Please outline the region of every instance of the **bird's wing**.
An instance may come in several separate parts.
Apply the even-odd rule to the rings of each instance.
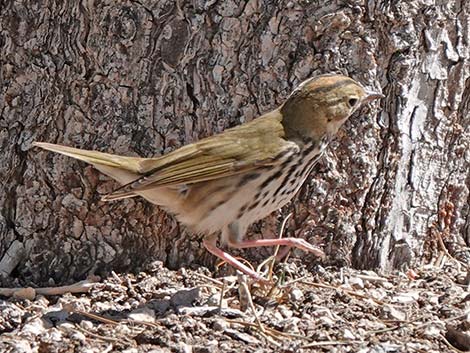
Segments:
[[[131,196],[135,193],[158,187],[171,186],[201,182],[241,173],[249,170],[280,163],[287,158],[299,152],[299,147],[296,143],[284,140],[284,130],[279,117],[268,114],[249,123],[227,130],[220,134],[183,147],[161,157],[141,161],[140,166],[143,176],[135,181],[123,186],[114,192],[104,197],[107,201]]]

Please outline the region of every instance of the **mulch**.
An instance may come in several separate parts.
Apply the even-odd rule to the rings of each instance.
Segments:
[[[242,275],[214,278],[207,268],[168,270],[159,262],[152,263],[145,271],[137,274],[113,273],[107,278],[89,280],[84,293],[42,294],[30,288],[0,298],[0,352],[7,352],[193,352],[361,352],[457,352],[470,350],[469,321],[470,304],[469,275],[465,266],[451,258],[444,256],[435,264],[387,274],[343,268],[325,268],[318,266],[308,271],[297,258],[274,266],[272,285],[256,283]]]

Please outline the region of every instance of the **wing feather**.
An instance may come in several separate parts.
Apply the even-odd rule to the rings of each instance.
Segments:
[[[140,162],[140,169],[144,172],[142,177],[130,183],[125,185],[103,198],[105,200],[112,200],[130,196],[135,193],[159,187],[164,187],[208,181],[240,173],[261,167],[280,163],[299,151],[299,146],[295,143],[284,139],[284,131],[279,113],[274,111],[249,123],[227,130],[223,133],[180,148],[164,156]]]

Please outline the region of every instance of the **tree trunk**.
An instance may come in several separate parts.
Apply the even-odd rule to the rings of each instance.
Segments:
[[[145,262],[157,258],[172,268],[190,264],[210,264],[213,260],[201,246],[201,236],[185,232],[172,217],[140,198],[108,203],[100,202],[100,196],[118,186],[89,166],[72,159],[31,148],[32,141],[44,141],[126,155],[155,156],[254,118],[280,105],[295,86],[308,77],[327,72],[341,72],[386,95],[379,105],[366,108],[349,121],[292,204],[281,212],[252,227],[251,237],[277,237],[281,217],[293,211],[287,232],[315,243],[323,243],[330,263],[351,264],[356,267],[389,269],[430,259],[439,249],[440,239],[452,255],[466,256],[470,238],[469,192],[470,184],[470,155],[469,2],[456,0],[440,1],[253,1],[122,1],[118,2],[42,1],[4,2],[0,14],[1,73],[0,170],[0,273],[36,283],[78,280],[90,273],[136,269]],[[269,254],[270,249],[241,252],[247,257],[259,259]],[[305,264],[314,263],[314,256],[304,256]]]

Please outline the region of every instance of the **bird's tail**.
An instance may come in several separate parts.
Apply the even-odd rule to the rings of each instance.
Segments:
[[[136,174],[142,173],[141,163],[145,158],[122,156],[88,150],[84,150],[61,145],[42,142],[33,142],[33,145],[44,149],[62,154],[88,163],[96,167],[101,166],[105,166],[123,169]]]
[[[88,163],[92,165],[101,172],[111,177],[123,185],[131,183],[140,178],[149,166],[152,166],[152,162],[158,160],[158,157],[154,158],[150,158],[129,157],[114,155],[95,151],[85,150],[54,144],[39,142],[34,142],[33,145],[51,151],[75,158]],[[176,198],[178,192],[170,188],[157,188],[134,193],[131,192],[117,196],[105,195],[101,200],[108,201],[124,198],[133,197],[139,195],[143,197],[154,204],[167,206],[173,204]]]
[[[150,159],[135,157],[129,157],[116,155],[94,151],[79,149],[55,144],[40,142],[34,142],[33,145],[44,149],[62,154],[88,163],[92,165],[101,172],[111,177],[123,185],[130,183],[140,178],[142,173],[142,167],[141,162]],[[102,199],[105,201],[110,201],[115,199],[133,197],[138,195],[132,193],[128,193],[119,197],[107,197],[110,195],[105,195]],[[153,203],[160,204],[160,197],[155,193],[147,195],[141,194],[143,196]]]

